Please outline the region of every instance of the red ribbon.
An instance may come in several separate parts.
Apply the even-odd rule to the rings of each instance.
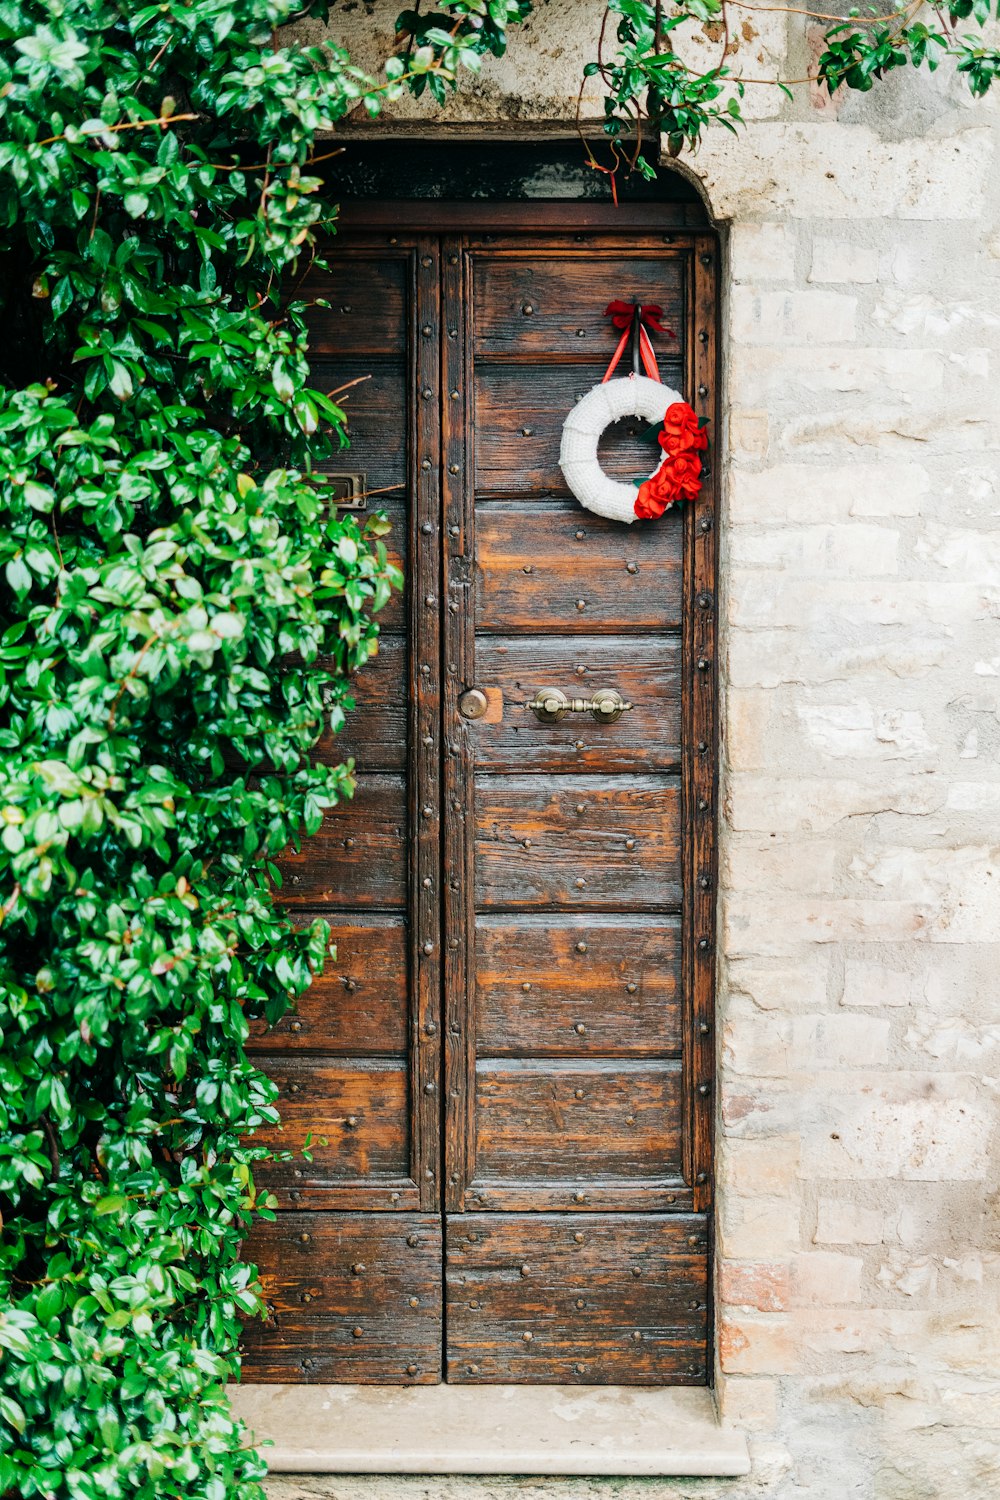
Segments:
[[[660,377],[651,340],[647,328],[663,333],[672,338],[677,337],[672,331],[664,327],[660,320],[663,312],[662,307],[656,304],[634,304],[615,299],[605,308],[605,315],[611,318],[614,327],[624,331],[602,381],[606,383],[614,373],[637,322],[639,354],[644,370],[649,378],[659,381]]]
[[[637,305],[620,300],[612,300],[605,309],[605,316],[610,316],[615,327],[619,329],[630,329]],[[641,322],[654,331],[666,333],[668,337],[676,337],[671,330],[664,328],[660,320],[663,315],[662,306],[655,304],[644,304],[639,306],[638,311]]]

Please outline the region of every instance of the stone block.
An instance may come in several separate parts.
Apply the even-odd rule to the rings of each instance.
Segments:
[[[717,1386],[720,1413],[724,1421],[744,1429],[772,1431],[778,1421],[778,1382],[773,1378],[732,1375],[721,1377]]]
[[[877,281],[879,268],[879,251],[872,245],[839,238],[834,240],[820,235],[815,238],[808,280],[814,283],[870,283]]]
[[[839,1014],[817,1014],[795,1017],[791,1023],[791,1052],[796,1068],[802,1070],[846,1069],[855,1068],[861,1070],[884,1067],[888,1061],[891,1021],[876,1017],[843,1012]]]
[[[746,286],[738,286],[733,289],[731,304],[731,334],[736,341],[748,344],[832,344],[852,342],[856,336],[857,302],[854,297],[826,291],[765,291]]]
[[[747,1075],[759,1077],[788,1076],[791,1064],[789,1049],[791,1020],[764,1015],[726,1023],[723,1033],[723,1054],[726,1064],[733,1075]]]
[[[885,1073],[867,1083],[855,1073],[829,1074],[829,1094],[816,1104],[802,1134],[802,1169],[805,1175],[831,1180],[971,1182],[983,1180],[990,1166],[990,1141],[994,1123],[992,1103],[980,1097],[965,1075],[941,1073]]]
[[[790,1286],[789,1263],[781,1261],[760,1262],[724,1261],[719,1269],[719,1295],[722,1302],[732,1307],[765,1312],[783,1311],[789,1306]]]
[[[729,254],[731,274],[735,282],[755,284],[761,281],[787,281],[792,279],[794,272],[796,237],[794,227],[780,223],[742,223],[733,226],[729,240]]]
[[[885,1230],[883,1211],[849,1200],[820,1197],[817,1208],[817,1226],[813,1238],[813,1243],[850,1245],[859,1244],[881,1244]]]
[[[830,347],[825,343],[815,343],[805,348],[775,348],[749,345],[732,363],[730,381],[732,400],[749,401],[766,399],[775,412],[791,417],[816,396],[863,397],[863,402],[842,401],[846,421],[861,406],[860,415],[867,417],[871,401],[884,401],[887,392],[920,401],[943,386],[946,379],[954,389],[964,375],[972,397],[981,389],[982,372],[975,368],[953,369],[948,356],[935,350]]]
[[[935,748],[926,732],[923,714],[915,710],[878,706],[865,699],[858,699],[848,703],[798,704],[797,711],[808,741],[825,757],[834,760],[905,760],[917,758],[932,759]]]
[[[895,574],[898,570],[899,534],[894,528],[853,523],[838,525],[809,525],[751,529],[743,526],[732,533],[729,544],[730,560],[734,567],[765,568],[773,572],[790,572],[799,578],[817,576],[870,576]]]
[[[879,450],[887,455],[925,453],[931,443],[937,456],[961,456],[995,446],[997,440],[995,411],[979,408],[968,398],[957,404],[952,397],[947,403],[941,400],[918,410],[911,406],[871,404],[862,411],[833,410],[793,417],[780,430],[780,446],[785,452],[839,458],[855,450]]]
[[[723,875],[727,889],[743,892],[759,891],[766,893],[780,890],[798,894],[835,894],[842,880],[845,853],[836,841],[743,838],[728,845],[723,858]],[[776,737],[771,747],[774,752],[778,742]]]
[[[910,516],[920,513],[922,501],[931,487],[927,470],[919,464],[887,461],[878,463],[834,464],[773,464],[760,471],[733,470],[729,479],[729,506],[732,523],[739,525],[776,524],[782,522],[812,523],[844,521],[851,517]]]
[[[720,1206],[720,1249],[724,1261],[740,1260],[767,1261],[787,1258],[800,1247],[800,1214],[798,1204],[788,1197],[741,1197],[733,1193]]]
[[[797,1136],[785,1138],[774,1137],[764,1140],[741,1140],[726,1136],[718,1144],[718,1178],[726,1192],[745,1197],[788,1198],[796,1192],[799,1155],[799,1141]]]
[[[723,731],[724,754],[730,767],[739,771],[763,769],[772,762],[770,726],[774,703],[773,694],[769,692],[731,688],[725,695],[724,704],[725,721]]]
[[[738,1314],[724,1311],[719,1326],[719,1349],[721,1369],[728,1374],[771,1375],[789,1374],[797,1369],[799,1361],[795,1342],[787,1319],[779,1315],[754,1314]]]
[[[868,1311],[851,1311],[811,1307],[796,1310],[789,1315],[794,1327],[793,1344],[803,1361],[811,1354],[822,1356],[854,1355],[876,1355],[885,1344],[886,1332],[881,1320]]]
[[[917,541],[915,549],[917,557],[953,573],[965,581],[972,581],[992,587],[1000,586],[1000,537],[989,532],[929,521]]]
[[[861,1301],[861,1285],[865,1262],[861,1257],[826,1251],[807,1251],[794,1256],[791,1265],[791,1294],[795,1306],[821,1307]]]
[[[947,788],[929,777],[896,773],[891,776],[884,772],[876,781],[844,778],[801,778],[779,781],[771,777],[745,776],[729,789],[727,816],[731,828],[746,832],[785,833],[799,832],[828,833],[846,819],[888,811],[917,817],[940,809],[946,800]]]
[[[793,122],[759,123],[736,137],[708,134],[699,151],[696,168],[715,214],[722,220],[753,221],[765,210],[768,218],[856,220],[876,213],[884,219],[976,221],[983,212],[985,188],[990,179],[995,144],[990,126],[964,127],[951,134],[882,139],[868,126]]]
[[[738,1014],[735,1005],[726,1004],[730,997],[738,997],[749,1002],[755,1009],[795,1014],[812,1009],[826,1009],[831,983],[830,957],[820,948],[807,949],[799,945],[792,960],[783,962],[769,956],[765,960],[756,954],[731,958],[726,965],[722,990],[720,1015]]]
[[[767,411],[735,408],[730,411],[728,420],[729,434],[729,455],[734,466],[749,462],[755,462],[765,458],[769,447],[769,419]]]
[[[923,997],[922,980],[907,969],[894,967],[885,963],[848,957],[845,961],[843,990],[840,1002],[846,1006],[902,1007],[910,1005]]]

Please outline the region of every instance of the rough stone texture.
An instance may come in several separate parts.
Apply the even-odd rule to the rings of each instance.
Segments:
[[[1000,1490],[1000,1409],[997,1089],[1000,1084],[1000,540],[1000,409],[997,398],[1000,351],[1000,96],[974,105],[953,80],[906,75],[862,98],[754,93],[756,122],[734,139],[720,130],[683,169],[699,181],[724,236],[724,356],[722,678],[725,731],[719,991],[719,1395],[724,1418],[754,1433],[753,1479],[728,1481],[274,1479],[272,1500],[321,1495],[344,1500],[807,1500],[987,1500]],[[511,55],[437,117],[467,131],[551,127],[572,117],[578,76],[601,12],[591,0],[549,0],[512,44]],[[798,77],[817,45],[803,17],[756,15],[745,57]],[[377,42],[370,14],[355,10],[334,23],[348,41]]]

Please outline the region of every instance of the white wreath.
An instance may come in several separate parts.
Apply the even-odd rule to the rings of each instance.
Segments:
[[[685,399],[678,392],[646,376],[634,374],[598,385],[584,395],[567,417],[563,427],[560,454],[560,466],[569,488],[582,505],[599,515],[630,524],[635,520],[636,486],[611,479],[601,468],[598,459],[598,442],[606,428],[623,417],[631,415],[642,417],[651,422],[662,423],[668,407]]]

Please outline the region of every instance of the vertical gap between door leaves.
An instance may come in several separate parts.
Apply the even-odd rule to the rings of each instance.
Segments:
[[[445,860],[444,813],[445,801],[444,758],[448,753],[450,727],[447,722],[449,695],[445,690],[447,658],[450,647],[447,625],[447,606],[450,586],[446,538],[445,509],[446,468],[445,401],[448,368],[445,263],[448,240],[440,235],[437,241],[439,289],[439,319],[438,334],[440,350],[437,398],[439,433],[439,503],[437,520],[439,547],[439,605],[442,615],[442,627],[439,639],[439,679],[443,687],[439,697],[440,726],[439,730],[438,803],[442,810],[439,832],[439,940],[442,957],[439,982],[439,1062],[441,1085],[439,1102],[440,1158],[438,1208],[441,1230],[441,1324],[440,1369],[441,1383],[447,1383],[449,1338],[448,1329],[446,1186],[450,1169],[447,1139],[448,1076],[445,1051],[448,1020],[445,991],[447,979],[446,947],[447,939],[447,910],[444,895],[447,873]]]

